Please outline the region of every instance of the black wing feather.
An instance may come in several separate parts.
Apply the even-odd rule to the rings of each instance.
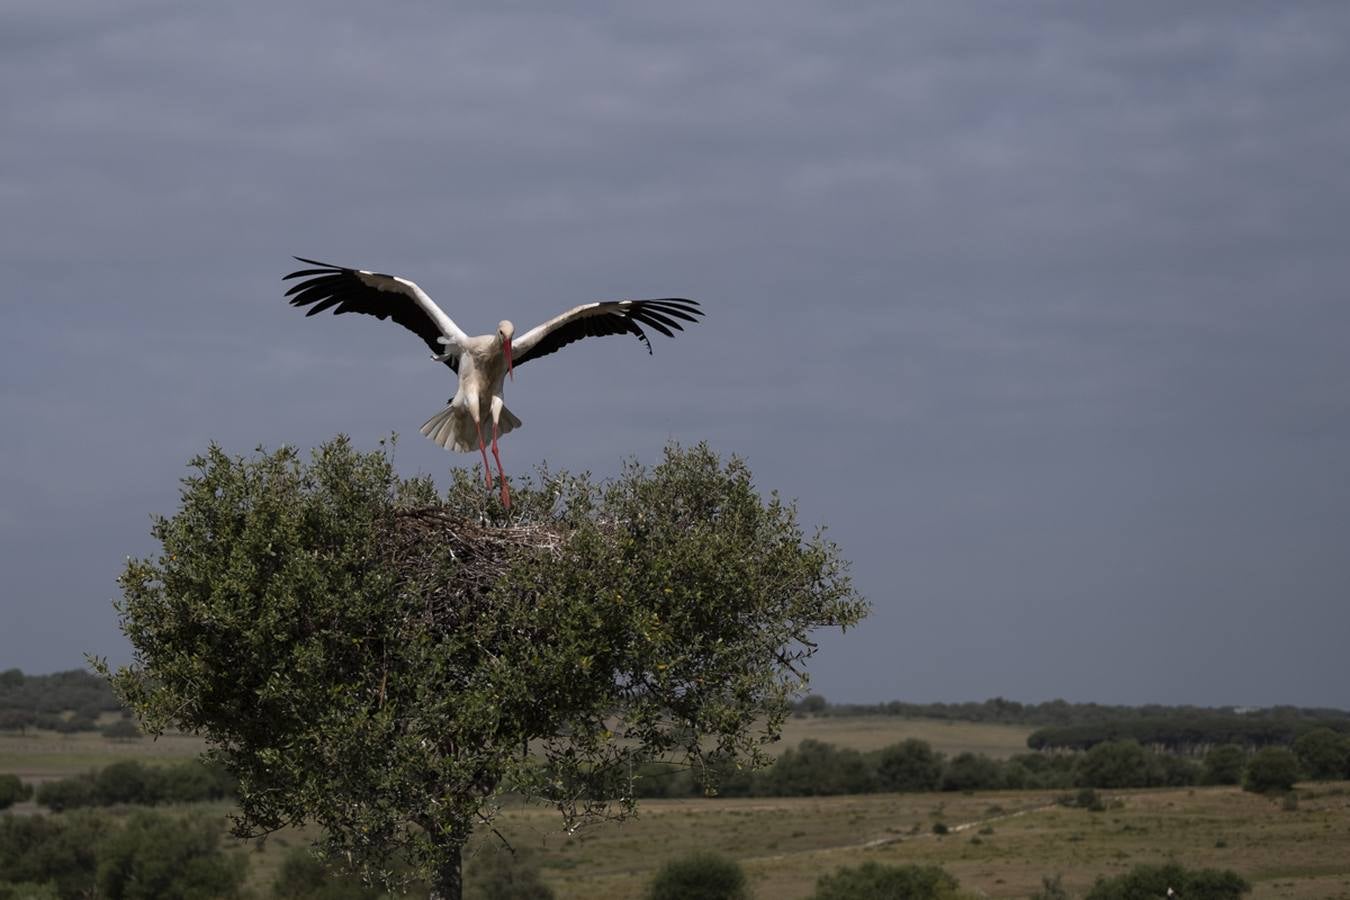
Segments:
[[[436,356],[442,354],[446,348],[440,341],[442,334],[432,319],[425,314],[412,297],[394,291],[382,291],[363,282],[355,269],[331,265],[296,256],[297,261],[316,267],[289,272],[282,280],[303,279],[284,293],[291,305],[300,308],[308,307],[306,317],[332,309],[334,314],[357,313],[373,316],[381,320],[390,319],[418,335]],[[452,370],[458,373],[458,357],[450,357],[444,362]]]
[[[684,330],[679,321],[694,323],[704,314],[697,301],[681,298],[662,298],[632,301],[626,306],[615,306],[607,311],[578,318],[555,329],[538,341],[528,353],[513,358],[513,365],[518,366],[533,359],[547,355],[583,338],[629,333],[635,335],[652,354],[652,347],[639,322],[669,337],[674,337],[674,332]]]

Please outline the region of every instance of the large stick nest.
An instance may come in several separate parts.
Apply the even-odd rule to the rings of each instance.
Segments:
[[[522,556],[546,553],[560,560],[568,532],[556,522],[540,522],[506,525],[490,525],[458,517],[438,506],[397,510],[386,538],[385,557],[393,566],[403,584],[425,598],[427,615],[431,622],[448,625],[482,609],[492,588]]]

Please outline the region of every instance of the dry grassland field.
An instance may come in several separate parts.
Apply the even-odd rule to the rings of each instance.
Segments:
[[[149,765],[176,762],[195,757],[207,747],[202,739],[193,736],[170,734],[157,739],[121,740],[108,739],[94,732],[81,732],[70,734],[31,731],[26,733],[0,732],[0,773],[16,773],[21,779],[35,783],[96,769],[121,760],[137,760]]]
[[[1234,868],[1256,882],[1255,898],[1350,897],[1350,792],[1343,786],[1320,786],[1292,812],[1278,802],[1226,787],[1114,793],[1116,807],[1097,813],[1053,805],[1053,795],[1028,792],[993,792],[970,795],[933,794],[773,800],[658,801],[646,804],[639,820],[566,838],[545,835],[549,823],[543,811],[515,810],[504,819],[511,837],[539,849],[559,898],[637,898],[643,883],[664,860],[696,846],[716,848],[739,859],[752,877],[756,897],[789,899],[809,897],[818,874],[869,860],[890,863],[939,863],[959,878],[964,889],[976,896],[1026,897],[1040,887],[1041,876],[1062,873],[1065,886],[1076,895],[1088,889],[1097,875],[1118,874],[1137,864],[1176,861],[1184,865]],[[941,821],[952,830],[945,837],[932,834],[932,824]]]
[[[571,836],[558,832],[556,812],[532,807],[507,807],[497,824],[513,843],[536,850],[546,878],[561,900],[625,900],[640,897],[647,879],[666,861],[692,849],[713,849],[738,859],[746,869],[759,900],[808,898],[820,873],[870,860],[886,863],[939,863],[957,877],[968,897],[1025,898],[1040,887],[1042,876],[1060,874],[1071,894],[1080,897],[1098,875],[1119,874],[1137,864],[1175,861],[1187,866],[1232,868],[1254,881],[1254,899],[1350,898],[1350,783],[1300,784],[1297,809],[1230,787],[1106,792],[1109,808],[1102,812],[1057,806],[1054,792],[938,793],[809,798],[643,800],[637,819],[586,828]],[[866,750],[918,736],[949,755],[967,749],[1002,757],[1022,750],[1027,729],[869,717],[790,720],[785,738],[790,747],[805,736]],[[128,758],[164,763],[194,755],[203,745],[190,737],[115,743],[94,735],[56,736],[0,736],[0,772],[18,772],[28,779],[53,777]],[[288,848],[307,843],[306,831],[281,832],[263,844],[243,843],[251,858],[250,883],[263,896]],[[225,804],[198,807],[224,816]],[[939,821],[951,830],[942,837],[932,832]],[[15,811],[36,812],[30,801]]]

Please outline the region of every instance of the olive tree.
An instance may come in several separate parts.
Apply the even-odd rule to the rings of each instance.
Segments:
[[[508,791],[557,808],[563,829],[634,810],[633,773],[650,760],[671,760],[700,769],[701,782],[715,788],[710,760],[764,761],[762,746],[778,736],[792,697],[804,688],[813,632],[824,626],[850,627],[867,612],[835,545],[800,528],[792,504],[758,494],[743,461],[724,461],[705,446],[669,448],[651,469],[633,462],[608,483],[546,470],[517,486],[507,512],[465,471],[442,496],[427,479],[400,479],[387,448],[361,453],[340,437],[304,457],[290,448],[233,457],[215,446],[191,462],[177,513],[153,520],[158,555],[127,561],[118,610],[135,659],[114,673],[96,661],[151,735],[172,727],[206,736],[213,756],[238,779],[237,834],[253,836],[305,821],[323,826],[322,853],[378,881],[410,871],[431,881],[435,897],[461,895],[460,850],[474,828],[491,827],[501,795]]]

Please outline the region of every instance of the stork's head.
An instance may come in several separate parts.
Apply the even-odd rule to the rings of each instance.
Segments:
[[[513,376],[512,353],[512,340],[514,333],[514,326],[512,322],[508,320],[503,320],[498,324],[497,335],[502,346],[508,370],[508,374],[512,381],[514,380]]]

